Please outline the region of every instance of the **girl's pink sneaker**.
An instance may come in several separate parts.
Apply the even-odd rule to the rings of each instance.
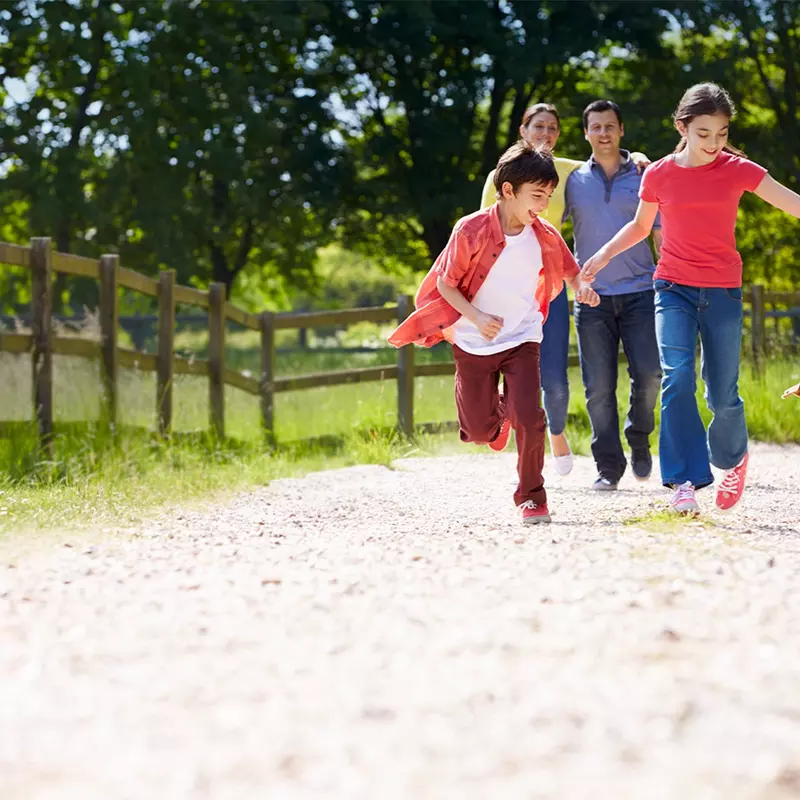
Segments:
[[[681,514],[694,515],[699,514],[699,506],[696,500],[695,493],[695,487],[688,481],[680,485],[676,486],[670,500],[670,506],[676,512]]]

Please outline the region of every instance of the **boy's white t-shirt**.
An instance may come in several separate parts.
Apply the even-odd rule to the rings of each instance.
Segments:
[[[526,342],[541,342],[543,333],[543,318],[535,294],[543,264],[540,244],[530,225],[526,225],[521,233],[513,236],[505,235],[506,245],[471,303],[482,312],[502,317],[504,322],[500,333],[490,342],[483,338],[474,324],[465,317],[461,317],[453,326],[454,343],[461,349],[474,355],[490,355],[516,347]]]

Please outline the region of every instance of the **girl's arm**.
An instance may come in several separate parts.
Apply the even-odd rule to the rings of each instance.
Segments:
[[[585,262],[581,271],[581,275],[586,281],[591,281],[600,269],[604,268],[611,259],[642,241],[650,234],[658,212],[658,203],[651,203],[640,200],[635,219],[626,225],[604,246]]]
[[[773,206],[800,219],[800,195],[781,184],[769,175],[765,175],[754,192],[759,197]]]

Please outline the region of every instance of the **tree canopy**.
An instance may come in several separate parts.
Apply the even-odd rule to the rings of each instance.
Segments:
[[[579,158],[589,154],[580,126],[580,111],[592,98],[612,97],[624,108],[627,143],[657,159],[672,149],[677,139],[669,117],[685,87],[702,80],[716,80],[730,90],[740,109],[732,137],[780,180],[796,188],[800,174],[798,71],[800,67],[800,8],[788,0],[671,0],[637,3],[608,0],[417,0],[414,4],[397,0],[197,0],[179,3],[168,0],[14,0],[0,5],[0,200],[4,241],[50,234],[59,250],[90,255],[118,251],[126,265],[149,273],[176,267],[181,282],[223,281],[244,303],[264,298],[265,286],[308,293],[319,279],[314,267],[319,249],[334,242],[378,261],[387,270],[425,267],[445,243],[455,218],[476,208],[482,182],[502,151],[516,139],[523,109],[534,101],[557,103],[564,123],[558,153]],[[749,222],[739,233],[748,275],[782,285],[796,279],[798,234],[793,222],[753,199],[744,206]],[[22,300],[8,271],[0,271],[0,297],[6,307]]]

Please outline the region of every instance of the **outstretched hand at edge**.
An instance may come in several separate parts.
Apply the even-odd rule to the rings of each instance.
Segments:
[[[784,391],[782,397],[783,399],[787,399],[789,397],[793,395],[800,396],[800,382]]]

